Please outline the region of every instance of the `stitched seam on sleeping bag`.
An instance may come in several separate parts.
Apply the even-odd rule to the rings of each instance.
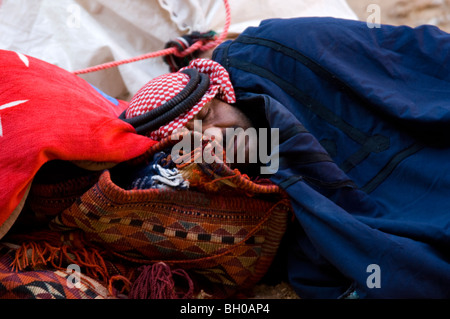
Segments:
[[[318,76],[322,78],[331,82],[341,90],[348,94],[352,95],[352,97],[362,101],[367,104],[370,104],[370,101],[366,99],[354,91],[352,88],[339,78],[321,65],[300,52],[275,41],[256,37],[251,37],[242,35],[234,41],[245,44],[252,44],[264,46],[280,52],[287,56],[288,56],[303,64],[304,66],[308,68]]]
[[[305,94],[294,87],[289,83],[278,77],[270,71],[266,69],[235,58],[229,58],[229,66],[264,77],[271,81],[282,88],[295,97],[298,96],[301,103]],[[401,151],[392,157],[390,161],[364,186],[362,188],[363,192],[369,193],[376,189],[392,172],[398,164],[409,156],[420,150],[423,146],[415,144],[410,147]],[[366,152],[362,152],[358,155],[361,159],[354,159],[353,165],[357,165],[357,161],[362,160],[367,157],[366,154],[368,150]],[[388,144],[384,146],[382,145],[378,148],[374,148],[373,151],[378,153],[389,147]],[[382,137],[376,134],[375,136],[367,138],[366,141],[371,138],[376,139]],[[310,101],[313,99],[308,97]],[[348,170],[351,168],[345,168]],[[385,143],[388,142],[384,140]],[[317,102],[318,105],[321,105]]]
[[[242,60],[230,57],[229,62],[230,66],[262,77],[267,79],[275,84],[292,96],[322,119],[339,129],[352,139],[362,145],[362,148],[350,156],[348,160],[344,161],[346,173],[364,160],[373,152],[376,153],[389,149],[389,138],[378,135],[374,136],[368,136],[363,132],[352,126],[336,115],[330,110],[288,82],[274,74],[269,70]],[[373,142],[378,141],[378,143]]]
[[[295,98],[311,109],[313,112],[326,121],[339,129],[352,139],[363,146],[357,151],[344,161],[341,167],[346,174],[357,165],[366,159],[372,152],[378,153],[389,149],[389,138],[379,135],[370,137],[348,123],[321,104],[313,99],[297,88],[268,70],[263,69],[262,73],[270,80],[288,92],[297,91]],[[255,37],[241,36],[234,40],[239,43],[265,46],[292,58],[301,63],[320,77],[331,82],[341,90],[349,94],[354,98],[369,103],[363,99],[344,82],[319,64],[308,57],[297,51],[275,41]],[[256,74],[255,72],[250,70],[252,67],[261,68],[239,60],[238,64],[248,64],[251,66],[246,71]],[[236,63],[236,59],[227,59],[228,65]],[[229,47],[227,47],[227,58],[228,58],[228,51]],[[289,85],[290,89],[286,89]],[[262,74],[257,74],[263,76]]]
[[[231,57],[229,58],[230,66],[262,77],[272,82],[281,88],[325,121],[341,130],[353,140],[362,145],[366,142],[369,137],[364,133],[346,122],[320,103],[311,98],[311,97],[287,81],[279,77],[267,69],[245,61]]]
[[[376,176],[371,179],[368,183],[361,188],[361,190],[367,193],[371,193],[373,191],[385,180],[389,177],[389,176],[400,163],[408,157],[414,154],[425,147],[419,143],[415,143],[410,146],[394,155],[388,163],[378,172]]]

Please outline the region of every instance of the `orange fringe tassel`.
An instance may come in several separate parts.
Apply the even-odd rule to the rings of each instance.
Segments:
[[[49,264],[57,270],[66,271],[66,267],[70,264],[76,264],[85,271],[85,275],[98,281],[106,285],[110,294],[117,297],[117,293],[123,293],[131,290],[131,284],[130,279],[120,275],[110,275],[104,259],[102,255],[96,248],[77,245],[75,247],[68,244],[63,244],[64,235],[58,234],[60,245],[56,246],[49,243],[49,241],[40,239],[30,240],[34,235],[28,235],[21,244],[20,248],[16,251],[15,257],[10,265],[13,271],[22,271],[29,267],[35,268],[45,266]],[[118,292],[113,285],[121,280],[123,287]],[[74,234],[70,234],[71,238],[75,242],[80,242],[80,238],[73,238]],[[36,237],[41,237],[42,234],[36,234]],[[56,236],[51,236],[54,240]]]

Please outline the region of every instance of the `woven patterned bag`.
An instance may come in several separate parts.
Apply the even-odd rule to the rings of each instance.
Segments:
[[[239,290],[250,288],[258,282],[267,271],[273,260],[286,228],[290,205],[283,192],[275,185],[267,182],[259,183],[221,163],[194,163],[178,167],[180,173],[187,178],[190,184],[188,189],[159,188],[145,189],[124,189],[121,181],[131,168],[139,164],[146,166],[154,155],[173,146],[177,139],[166,138],[152,148],[143,156],[132,162],[124,163],[113,169],[104,171],[96,184],[85,193],[70,207],[57,216],[50,225],[54,230],[82,232],[85,241],[101,247],[120,259],[150,267],[163,264],[175,269],[186,271],[198,284],[197,291],[201,289],[215,298],[228,297]]]

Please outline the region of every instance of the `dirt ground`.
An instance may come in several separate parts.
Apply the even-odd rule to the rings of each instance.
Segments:
[[[375,12],[373,7],[368,6],[374,4],[378,5],[375,10],[379,9],[380,17],[379,23],[384,24],[418,26],[424,24],[430,24],[435,25],[447,32],[450,32],[450,0],[347,0],[347,2],[361,20],[366,21],[372,17]],[[262,285],[256,286],[254,290],[254,298],[261,299],[299,299],[297,295],[287,283],[282,283],[276,286]],[[368,22],[376,22],[371,20]]]
[[[450,32],[450,0],[347,0],[347,2],[361,20],[366,21],[375,12],[373,7],[368,6],[374,4],[379,6],[381,24],[402,25],[416,26],[424,24],[430,24],[435,25],[447,32]]]

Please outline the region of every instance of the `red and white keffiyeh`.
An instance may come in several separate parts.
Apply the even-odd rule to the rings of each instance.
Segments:
[[[180,72],[186,69],[197,69],[200,73],[204,73],[208,75],[210,79],[210,86],[200,101],[189,110],[177,117],[169,123],[148,134],[151,139],[159,140],[172,134],[174,131],[183,127],[209,102],[215,97],[223,101],[231,104],[236,102],[235,93],[228,73],[225,68],[218,63],[208,59],[195,59],[186,67],[181,69],[177,72],[162,75],[150,81],[138,91],[131,101],[125,115],[127,119],[141,115],[162,105],[167,102],[181,92],[184,87],[189,83],[189,75]]]

